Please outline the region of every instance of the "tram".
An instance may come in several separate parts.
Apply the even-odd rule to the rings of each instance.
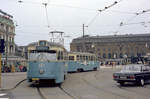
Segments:
[[[90,53],[78,52],[69,52],[68,55],[69,60],[68,63],[68,72],[80,72],[84,71],[97,70],[99,67],[99,63],[97,58],[95,54]]]
[[[29,82],[34,82],[38,83],[46,81],[47,82],[53,82],[57,84],[61,84],[64,80],[67,74],[67,64],[65,60],[66,52],[67,52],[65,48],[62,45],[54,43],[49,42],[44,40],[40,40],[40,41],[30,44],[28,48],[28,65],[27,74],[27,78]]]

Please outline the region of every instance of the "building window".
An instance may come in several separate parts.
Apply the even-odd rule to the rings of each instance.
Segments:
[[[120,58],[123,58],[123,54],[121,52],[120,54]]]
[[[103,48],[103,51],[105,51],[105,48]]]
[[[120,47],[120,52],[122,49],[122,47]]]
[[[99,52],[98,57],[101,58],[101,53],[100,54]]]
[[[104,52],[103,54],[103,58],[106,58],[106,54]]]
[[[111,59],[111,53],[108,53],[108,58]]]

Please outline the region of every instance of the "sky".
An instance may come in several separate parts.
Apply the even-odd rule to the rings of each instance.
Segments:
[[[150,33],[150,5],[149,7],[150,1],[148,0],[21,0],[24,2],[20,3],[18,1],[20,0],[1,0],[0,5],[0,9],[10,14],[14,17],[13,19],[15,24],[17,24],[15,31],[16,35],[15,36],[15,43],[20,46],[28,45],[30,43],[35,42],[39,40],[50,40],[50,36],[49,32],[54,31],[60,31],[64,32],[64,37],[65,41],[64,45],[67,50],[69,50],[72,39],[79,37],[83,35],[83,24],[85,25],[84,30],[85,28],[85,35],[95,36],[97,35],[101,36],[102,35],[113,35],[136,34],[141,34]],[[109,8],[110,5],[114,4],[115,1],[119,2]],[[47,3],[46,9],[45,6],[41,3]],[[142,13],[143,10],[148,12]],[[97,11],[99,10],[104,10],[101,12]],[[136,13],[141,13],[137,16]],[[105,7],[109,7],[106,10]],[[121,25],[120,27],[120,23],[124,23]]]

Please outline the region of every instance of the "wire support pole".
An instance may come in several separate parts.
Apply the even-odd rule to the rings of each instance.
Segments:
[[[45,6],[45,10],[47,22],[48,28],[50,27],[49,22],[48,12],[47,7],[48,3],[41,3]]]
[[[6,56],[6,61],[4,66],[4,70],[5,69],[5,68],[8,64],[8,27],[6,27],[6,46],[5,44],[6,48],[6,54],[5,52]],[[5,72],[6,71],[4,71],[4,72]]]
[[[83,37],[84,39],[85,32],[84,28],[85,30],[84,26],[85,27],[83,23]]]

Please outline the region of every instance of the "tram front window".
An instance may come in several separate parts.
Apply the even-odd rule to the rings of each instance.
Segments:
[[[29,61],[56,61],[57,59],[56,52],[54,51],[31,51],[31,53],[29,55]]]

